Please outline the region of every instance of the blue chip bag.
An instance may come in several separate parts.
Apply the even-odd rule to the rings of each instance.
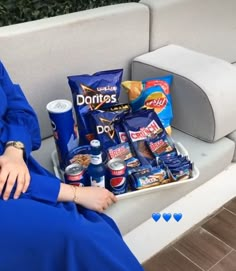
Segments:
[[[153,109],[157,114],[166,130],[168,134],[171,134],[171,129],[170,125],[173,118],[172,103],[170,92],[170,87],[172,83],[173,77],[172,75],[162,77],[154,78],[148,78],[141,81],[126,81],[122,82],[122,86],[127,90],[130,103],[133,111],[136,111],[142,108]]]
[[[104,149],[106,149],[119,143],[119,141],[117,138],[114,128],[114,123],[115,119],[119,117],[119,115],[123,113],[121,111],[113,112],[106,111],[100,110],[94,110],[89,112],[89,122],[91,126],[91,129],[95,135],[95,136],[101,143]]]
[[[88,113],[92,110],[102,110],[118,103],[120,92],[120,87],[123,73],[123,69],[113,70],[101,71],[96,73],[92,75],[86,74],[80,75],[68,76],[68,82],[71,89],[72,94],[73,98],[73,102],[77,120],[79,130],[80,140],[80,145],[90,144],[89,143],[94,137],[93,132],[89,126],[88,121]]]

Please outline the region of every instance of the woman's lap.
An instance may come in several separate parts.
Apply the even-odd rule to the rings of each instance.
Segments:
[[[0,201],[0,213],[1,217],[0,230],[0,270],[11,271],[18,267],[19,271],[22,267],[26,271],[30,270],[34,267],[33,271],[50,271],[55,270],[59,271],[100,270],[134,270],[142,270],[138,263],[123,241],[114,222],[108,217],[104,215],[100,215],[92,211],[81,208],[77,210],[73,204],[65,204],[61,203],[54,206],[28,199],[23,198],[18,200]]]

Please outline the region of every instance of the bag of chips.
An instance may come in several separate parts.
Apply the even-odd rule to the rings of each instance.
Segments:
[[[87,113],[93,110],[102,110],[113,105],[117,104],[120,93],[120,89],[123,72],[122,68],[121,69],[113,70],[101,71],[96,73],[92,75],[86,74],[80,75],[68,76],[68,82],[71,89],[72,94],[73,98],[73,102],[77,120],[79,130],[80,140],[80,145],[84,145],[88,144],[94,136],[92,131],[88,124],[88,117]]]
[[[141,81],[126,81],[122,82],[122,86],[127,90],[130,103],[133,111],[136,111],[142,108],[154,109],[160,119],[168,134],[171,134],[171,122],[173,117],[172,106],[172,102],[170,94],[170,88],[173,78],[172,74],[164,77],[154,78],[148,78]]]
[[[114,122],[117,117],[122,113],[121,111],[113,112],[106,111],[100,110],[94,110],[89,113],[88,112],[90,127],[91,129],[96,138],[100,141],[104,149],[106,149],[112,146],[119,144],[119,140],[117,138],[114,128]]]

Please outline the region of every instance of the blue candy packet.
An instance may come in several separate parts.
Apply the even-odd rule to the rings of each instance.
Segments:
[[[162,135],[167,134],[160,120],[155,112],[151,109],[143,109],[125,116],[123,122],[123,126],[128,137],[129,141],[132,145],[134,150],[142,165],[146,165],[149,164],[153,166],[156,162],[155,157],[149,148],[147,144],[149,139],[154,139]]]

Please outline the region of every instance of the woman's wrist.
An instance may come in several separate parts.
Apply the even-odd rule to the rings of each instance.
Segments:
[[[19,156],[19,157],[23,158],[23,155],[24,153],[22,149],[18,149],[12,146],[8,146],[7,148],[6,146],[4,153],[6,154],[10,154],[15,156]]]
[[[76,186],[72,185],[70,185],[70,186],[73,191],[73,197],[72,201],[77,204],[79,204],[78,192],[78,188]]]
[[[60,188],[57,200],[59,202],[76,202],[74,203],[79,204],[79,190],[81,189],[80,187],[76,187],[72,185],[64,184],[66,183],[61,183],[60,186]]]

